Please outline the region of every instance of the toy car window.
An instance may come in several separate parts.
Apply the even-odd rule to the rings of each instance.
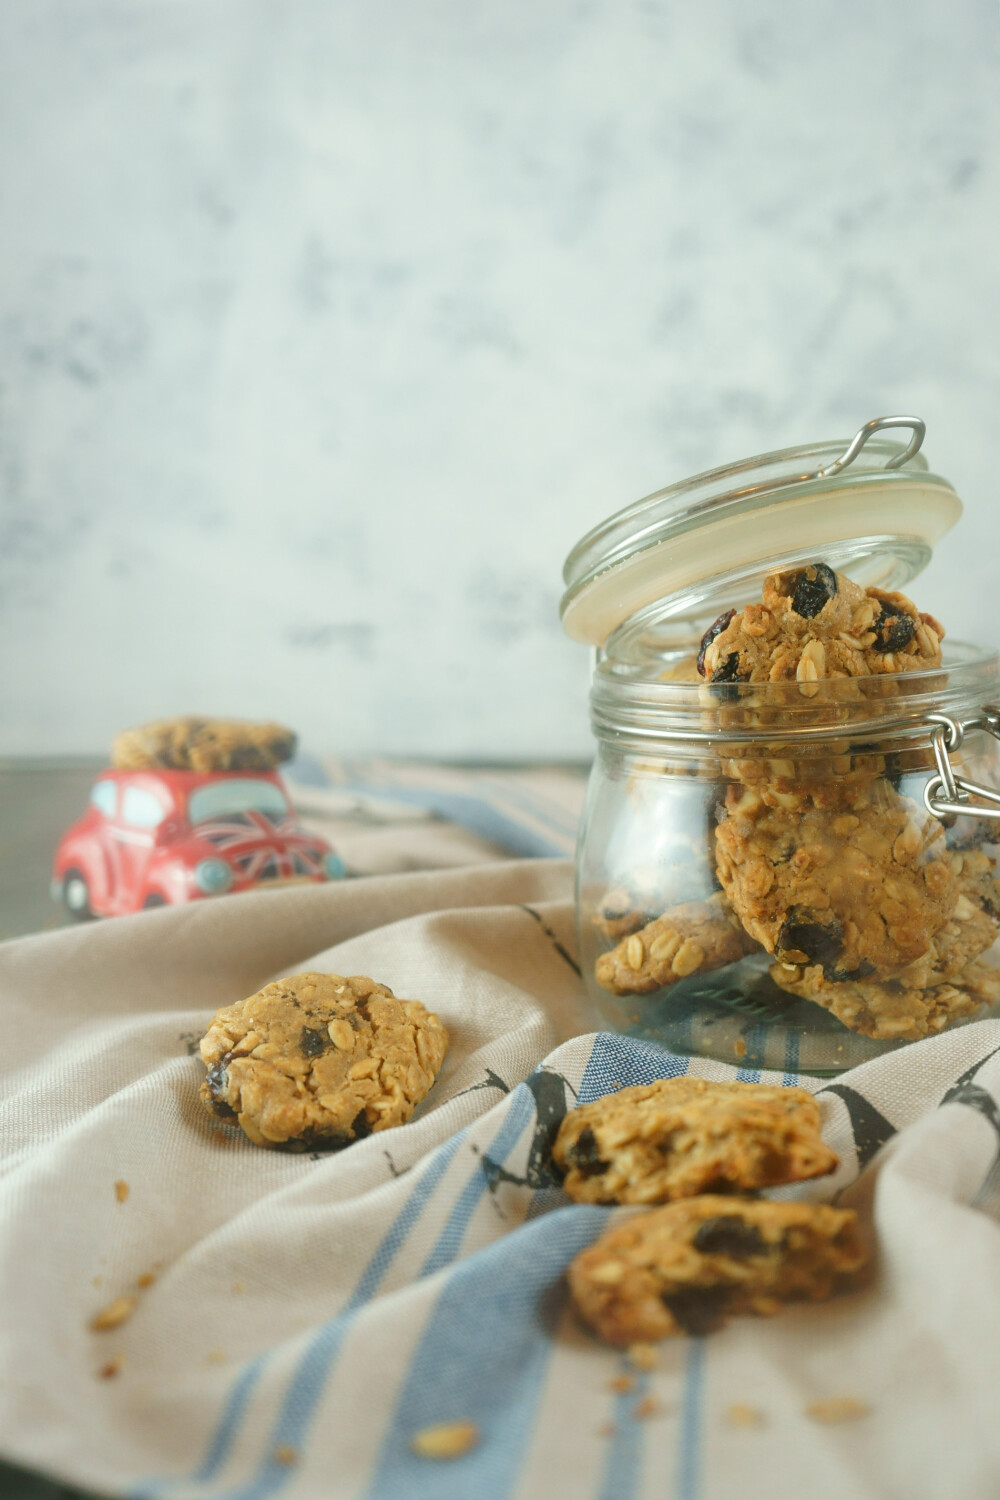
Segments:
[[[199,824],[221,817],[251,811],[261,812],[273,820],[281,819],[289,816],[289,808],[282,789],[273,782],[248,778],[228,779],[201,786],[190,795],[188,810],[191,824]]]
[[[134,826],[149,828],[157,826],[165,817],[165,810],[157,798],[151,793],[138,787],[129,786],[125,789],[122,806],[122,817],[123,821]]]
[[[100,810],[105,816],[111,817],[115,814],[117,787],[115,782],[110,780],[104,780],[96,783],[93,787],[90,794],[90,802]]]

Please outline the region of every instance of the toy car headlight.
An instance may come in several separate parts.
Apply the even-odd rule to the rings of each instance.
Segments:
[[[226,891],[232,886],[233,874],[229,865],[217,858],[208,858],[199,862],[194,868],[193,879],[199,890],[206,894],[218,894]]]
[[[330,852],[324,856],[323,865],[324,872],[327,878],[332,879],[343,878],[347,873],[344,863],[337,854]]]

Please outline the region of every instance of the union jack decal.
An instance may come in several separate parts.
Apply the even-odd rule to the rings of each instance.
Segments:
[[[253,881],[301,876],[320,878],[324,876],[323,853],[292,815],[275,821],[256,811],[249,810],[195,825],[197,835],[213,844],[243,878]]]

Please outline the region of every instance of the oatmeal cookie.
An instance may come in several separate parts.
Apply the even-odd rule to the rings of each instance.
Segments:
[[[801,568],[773,574],[764,580],[761,603],[723,614],[705,632],[698,658],[698,671],[712,682],[768,682],[796,680],[805,696],[815,695],[823,678],[851,678],[939,667],[943,629],[933,616],[919,612],[905,595],[861,587],[820,561]]]
[[[190,716],[155,721],[118,733],[112,744],[112,765],[119,769],[188,769],[200,772],[238,770],[270,770],[292,758],[298,739],[293,731],[279,724],[207,718]]]
[[[822,1006],[850,1029],[877,1040],[915,1040],[936,1034],[951,1024],[974,1017],[984,1006],[995,1003],[1000,996],[1000,971],[986,963],[971,962],[949,981],[917,989],[898,978],[878,982],[871,980],[832,984],[818,967],[789,969],[778,963],[770,971],[775,983],[787,992]]]
[[[931,938],[926,953],[888,977],[832,983],[819,965],[773,965],[771,975],[783,990],[823,1006],[850,1028],[877,1039],[913,1039],[937,1033],[950,1023],[970,1017],[1000,997],[1000,970],[988,963],[978,961],[1000,936],[1000,887],[993,873],[995,861],[980,850],[952,851],[949,857],[958,895],[945,923]]]
[[[712,1083],[702,1079],[684,1077],[627,1088],[569,1112],[562,1123],[553,1147],[553,1160],[565,1176],[564,1189],[574,1201],[596,1203],[655,1204],[708,1192],[740,1193],[825,1175],[837,1168],[838,1156],[821,1140],[819,1106],[806,1090],[742,1083]]]
[[[757,948],[757,944],[736,921],[723,894],[717,893],[707,900],[680,905],[623,939],[610,952],[600,955],[595,964],[595,977],[601,986],[617,995],[648,993],[671,984],[696,972],[714,970],[735,962]]]
[[[822,1205],[760,1201],[710,1195],[681,1201],[643,1213],[605,1234],[575,1258],[567,1272],[572,1296],[583,1318],[609,1343],[625,1346],[681,1333],[703,1334],[720,1325],[729,1314],[774,1315],[787,1300],[823,1300],[832,1294],[839,1280],[857,1271],[867,1260],[853,1211]]]
[[[726,812],[716,831],[717,875],[736,915],[753,938],[785,964],[819,965],[827,982],[887,977],[928,952],[933,936],[946,924],[960,892],[941,826],[910,799],[902,797],[883,781],[857,792],[849,808],[838,811],[809,804],[796,808],[771,807],[753,790],[738,786],[728,789]]]
[[[200,1091],[203,1104],[219,1118],[239,1124],[255,1144],[283,1150],[332,1150],[379,1130],[405,1123],[433,1084],[448,1047],[448,1034],[440,1019],[419,1002],[396,999],[388,988],[364,976],[347,977],[309,972],[277,981],[245,1000],[218,1011],[201,1043],[201,1056],[209,1071]]]

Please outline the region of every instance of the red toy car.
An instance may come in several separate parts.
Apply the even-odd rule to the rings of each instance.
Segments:
[[[108,770],[101,775],[91,790],[89,810],[62,837],[55,856],[51,893],[77,918],[118,915],[256,887],[340,878],[346,873],[342,862],[324,839],[306,832],[300,825],[283,784],[275,771]]]

